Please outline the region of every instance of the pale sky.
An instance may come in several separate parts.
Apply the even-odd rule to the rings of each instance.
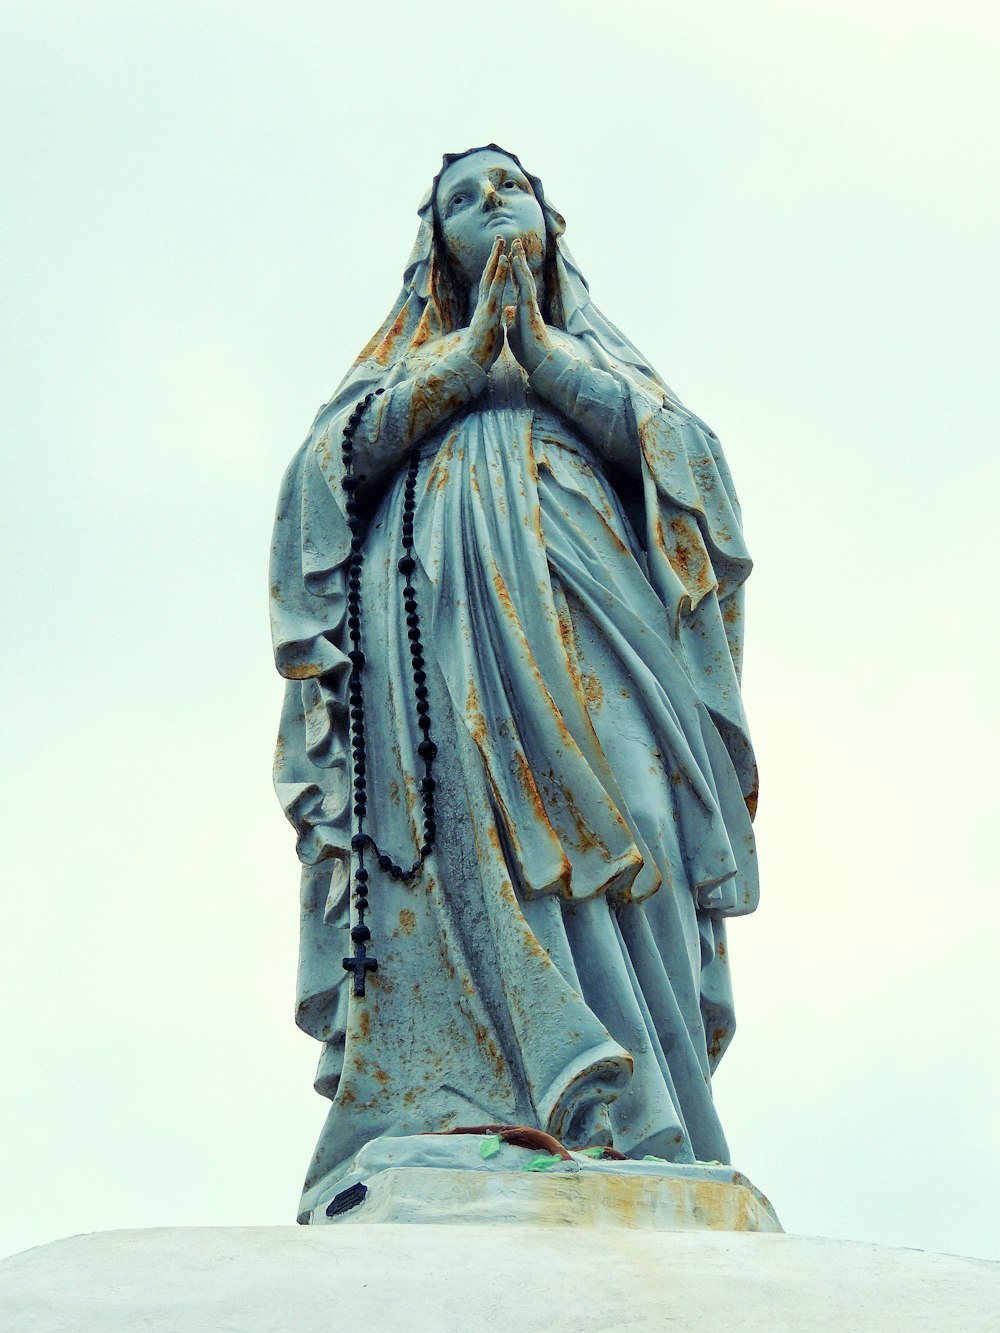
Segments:
[[[734,1162],[770,1197],[788,1231],[1000,1258],[1000,1132],[997,1015],[997,588],[998,26],[994,5],[797,0],[492,5],[446,0],[343,5],[315,0],[63,3],[4,6],[2,289],[5,603],[2,977],[6,992],[0,1149],[0,1254],[87,1230],[170,1225],[290,1223],[326,1104],[310,1088],[318,1046],[293,1026],[298,877],[292,838],[269,785],[281,687],[270,658],[265,567],[279,478],[312,418],[393,302],[416,227],[415,209],[445,151],[497,140],[543,179],[597,302],[724,440],[757,566],[749,588],[746,702],[761,764],[761,909],[729,929],[740,1028],[715,1083]]]

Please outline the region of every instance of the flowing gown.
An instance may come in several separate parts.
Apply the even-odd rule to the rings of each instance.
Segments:
[[[752,831],[742,788],[719,727],[696,686],[670,610],[650,583],[647,556],[599,459],[565,417],[537,398],[506,352],[471,407],[423,441],[413,540],[438,782],[435,850],[412,884],[396,883],[373,867],[368,918],[379,963],[362,1002],[354,1000],[339,961],[348,948],[349,886],[326,859],[304,867],[300,992],[324,999],[304,1006],[299,1022],[325,1043],[316,1087],[333,1101],[305,1186],[303,1218],[339,1167],[370,1138],[492,1122],[538,1124],[572,1146],[607,1143],[632,1156],[728,1161],[728,1150],[712,1101],[710,1075],[735,1026],[723,914],[749,908],[756,881]],[[402,472],[392,480],[367,530],[362,590],[369,830],[394,859],[409,865],[420,842],[419,745],[399,560],[404,481]]]

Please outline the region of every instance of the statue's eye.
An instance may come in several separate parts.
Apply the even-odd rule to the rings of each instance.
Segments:
[[[505,181],[505,189],[515,189],[519,188],[518,183],[512,180]]]
[[[448,207],[449,212],[453,211],[458,206],[466,201],[466,196],[460,192],[451,197]]]

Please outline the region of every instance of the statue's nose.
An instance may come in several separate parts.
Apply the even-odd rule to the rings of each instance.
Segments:
[[[501,197],[492,183],[488,183],[485,189],[483,204],[482,206],[484,211],[488,211],[494,209],[502,202]]]

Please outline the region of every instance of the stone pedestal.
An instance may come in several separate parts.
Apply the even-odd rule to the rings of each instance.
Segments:
[[[768,1201],[739,1173],[718,1164],[679,1166],[659,1161],[617,1162],[513,1146],[490,1136],[378,1139],[362,1150],[330,1189],[315,1226],[179,1228],[101,1233],[59,1241],[0,1262],[0,1328],[18,1333],[301,1333],[370,1329],[374,1333],[619,1333],[619,1329],[716,1333],[720,1330],[848,1330],[852,1333],[999,1329],[1000,1264],[784,1234]]]
[[[654,1158],[637,1161],[604,1160],[586,1152],[572,1152],[561,1158],[541,1148],[512,1145],[493,1135],[422,1135],[377,1138],[365,1146],[336,1180],[320,1193],[320,1203],[308,1217],[311,1224],[421,1223],[475,1225],[599,1226],[652,1230],[782,1231],[769,1201],[737,1170],[717,1163],[675,1164]]]

